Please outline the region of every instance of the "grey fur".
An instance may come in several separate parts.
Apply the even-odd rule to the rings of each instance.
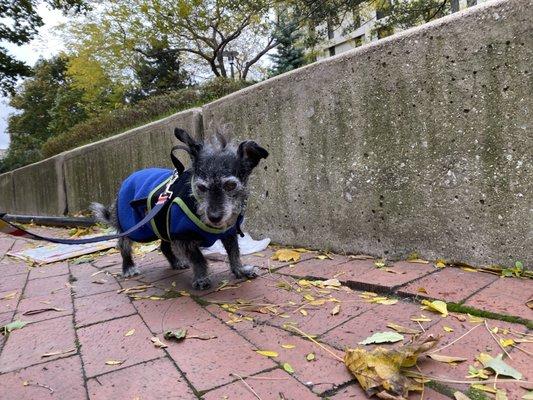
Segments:
[[[229,228],[235,224],[239,215],[244,212],[248,195],[247,183],[248,177],[260,160],[268,156],[268,152],[252,141],[246,141],[237,146],[231,143],[225,134],[217,133],[207,141],[196,141],[186,132],[180,129],[175,129],[175,136],[186,145],[185,149],[190,153],[192,164],[192,173],[191,187],[198,200],[197,212],[199,217],[205,224],[218,228]],[[191,265],[193,270],[192,287],[200,291],[209,288],[211,284],[208,274],[208,265],[196,241],[172,240],[171,243],[161,242],[161,250],[173,269],[183,269]],[[237,235],[225,237],[223,244],[228,254],[230,269],[237,278],[253,278],[257,276],[255,267],[242,265],[240,258]],[[131,252],[131,239],[126,237],[119,239],[118,244],[123,260],[122,268],[124,278],[139,274],[139,270],[135,267]],[[108,211],[102,204],[92,203],[90,208],[98,220],[114,227],[120,231],[115,203]]]

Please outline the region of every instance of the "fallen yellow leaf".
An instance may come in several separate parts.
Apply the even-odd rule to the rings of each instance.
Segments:
[[[294,370],[292,366],[288,363],[284,363],[283,365],[283,369],[287,372],[291,374],[295,373],[294,372]]]
[[[257,353],[266,357],[270,357],[275,358],[273,357],[278,357],[278,353],[274,351],[262,350],[256,350]]]
[[[429,318],[423,315],[419,316],[421,317],[411,317],[410,320],[416,322],[429,322],[433,321]]]
[[[126,332],[124,336],[127,337],[131,336],[135,333],[135,329],[133,329],[129,330],[128,332]]]
[[[304,309],[300,309],[299,311],[302,315],[307,316],[308,314],[306,310]]]
[[[514,345],[515,343],[515,342],[512,338],[504,339],[500,338],[499,340],[500,344],[504,347],[508,347]]]
[[[386,326],[394,330],[399,333],[410,334],[417,334],[421,333],[421,331],[409,328],[393,323],[390,323]]]
[[[307,361],[311,361],[315,360],[315,355],[314,353],[310,353],[306,355],[306,359]]]
[[[452,332],[455,330],[452,328],[447,326],[443,326],[443,330],[446,332]]]
[[[287,349],[292,349],[296,347],[295,345],[289,344],[282,344],[281,347]]]
[[[435,346],[438,340],[430,336],[426,339],[422,341],[409,346],[403,346],[396,349],[389,349],[378,347],[371,351],[368,351],[362,348],[348,349],[345,354],[344,361],[347,367],[356,378],[368,397],[375,395],[385,399],[394,399],[398,400],[409,396],[409,391],[419,391],[423,390],[423,384],[417,382],[413,379],[406,376],[402,373],[403,368],[413,367],[416,363],[419,355],[427,351]]]
[[[445,266],[446,266],[444,262],[440,261],[437,261],[435,265],[438,268],[445,268]]]
[[[422,300],[423,307],[421,308],[440,313],[442,317],[446,317],[448,316],[447,305],[445,302],[439,300],[431,301],[426,300]]]
[[[447,356],[433,353],[426,356],[436,361],[447,363],[462,362],[467,360],[467,358],[461,357]]]
[[[109,360],[104,363],[107,365],[120,365],[125,361],[113,360]]]
[[[470,314],[468,314],[470,324],[471,323],[476,324],[483,323],[484,321],[484,319],[480,317],[474,316]]]
[[[339,314],[340,310],[340,305],[338,302],[333,309],[332,309],[330,313],[332,314],[330,315],[335,315]]]
[[[288,249],[280,249],[276,251],[272,257],[273,260],[277,260],[283,262],[287,262],[292,261],[296,262],[300,260],[301,256],[300,257],[300,252],[294,250]]]

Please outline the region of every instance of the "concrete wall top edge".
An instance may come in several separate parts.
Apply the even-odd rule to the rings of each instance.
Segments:
[[[486,8],[496,8],[503,4],[510,3],[523,0],[493,0],[482,4],[465,9],[455,13],[435,20],[394,34],[381,40],[368,43],[356,48],[331,57],[326,58],[304,66],[295,70],[290,71],[247,87],[202,106],[202,110],[207,110],[233,98],[245,95],[263,87],[275,86],[278,81],[288,79],[294,76],[304,75],[311,70],[325,66],[340,63],[359,55],[363,55],[371,52],[378,51],[383,47],[388,46],[393,42],[397,42],[416,35],[421,35],[425,32],[452,23],[457,20],[469,15],[482,13]],[[525,0],[531,2],[530,0]]]

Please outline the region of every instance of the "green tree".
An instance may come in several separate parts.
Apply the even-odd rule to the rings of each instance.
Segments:
[[[190,83],[190,79],[189,75],[182,66],[178,53],[168,51],[168,45],[166,41],[155,44],[148,49],[139,51],[133,68],[136,79],[135,87],[129,91],[127,97],[132,101],[137,101],[153,95],[159,95],[187,87]]]
[[[411,0],[407,1],[401,0],[392,0],[386,2],[386,6],[383,8],[387,17],[379,20],[376,25],[376,31],[387,29],[391,31],[395,28],[406,29],[415,26],[443,17],[451,12],[452,0]]]
[[[22,45],[31,41],[38,32],[38,28],[43,25],[42,19],[38,14],[36,10],[37,6],[40,2],[36,0],[0,0],[0,39],[7,42],[18,45]],[[31,75],[31,68],[24,63],[16,59],[10,55],[5,47],[0,46],[0,90],[3,94],[12,93],[19,78]],[[46,0],[41,2],[49,6],[49,7],[66,11],[72,10],[78,12],[88,9],[84,0]]]
[[[270,57],[274,64],[269,75],[274,76],[298,68],[305,64],[305,60],[304,49],[301,44],[302,37],[301,28],[294,19],[289,17],[291,16],[285,11],[279,14],[279,18],[277,26],[274,32],[274,36],[279,44],[276,49],[276,54],[271,55]]]
[[[10,144],[7,155],[0,165],[1,170],[12,169],[36,161],[40,159],[40,147],[47,139],[62,132],[86,118],[82,100],[83,92],[71,89],[67,73],[69,59],[64,56],[58,56],[48,60],[39,60],[32,71],[32,77],[27,78],[10,100],[10,105],[18,111],[9,116],[7,131],[10,136]]]

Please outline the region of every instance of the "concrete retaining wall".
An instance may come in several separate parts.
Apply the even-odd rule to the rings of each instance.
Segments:
[[[67,208],[63,172],[63,156],[59,155],[18,169],[12,172],[14,199],[13,207],[11,213],[19,214],[42,215],[61,215],[66,213]]]
[[[532,1],[512,0],[475,8],[264,82],[203,107],[204,127],[215,121],[231,122],[244,136],[254,137],[267,146],[271,157],[252,182],[254,197],[250,204],[249,225],[256,234],[268,235],[278,242],[351,252],[363,252],[391,257],[402,257],[414,251],[426,257],[488,263],[509,263],[515,259],[532,262],[532,153],[531,114],[533,89],[531,77],[532,53]]]
[[[423,257],[478,263],[532,262],[532,166],[533,142],[531,131],[532,84],[531,71],[533,45],[530,24],[533,17],[532,0],[506,0],[474,8],[264,82],[197,109],[184,112],[115,137],[67,152],[57,158],[0,176],[0,208],[26,213],[61,214],[67,208],[69,214],[85,209],[90,201],[111,202],[121,180],[137,168],[169,164],[168,154],[174,126],[182,126],[197,135],[206,134],[201,127],[231,122],[239,138],[253,138],[269,149],[271,155],[251,179],[251,196],[246,227],[258,236],[269,236],[278,242],[346,252],[363,252],[390,258],[402,257],[415,251]],[[11,198],[4,190],[26,178],[39,193],[41,180],[57,182],[56,191],[22,197],[24,183]],[[42,203],[49,195],[55,206]],[[62,203],[60,192],[64,186],[66,203]]]
[[[171,147],[178,142],[173,135],[174,127],[179,126],[196,135],[200,135],[201,127],[201,119],[200,110],[194,109],[179,113],[164,119],[135,129],[99,142],[93,143],[65,153],[64,168],[69,213],[76,212],[87,209],[90,202],[95,201],[101,202],[107,205],[111,204],[123,179],[136,170],[147,167],[172,167],[169,155]]]

